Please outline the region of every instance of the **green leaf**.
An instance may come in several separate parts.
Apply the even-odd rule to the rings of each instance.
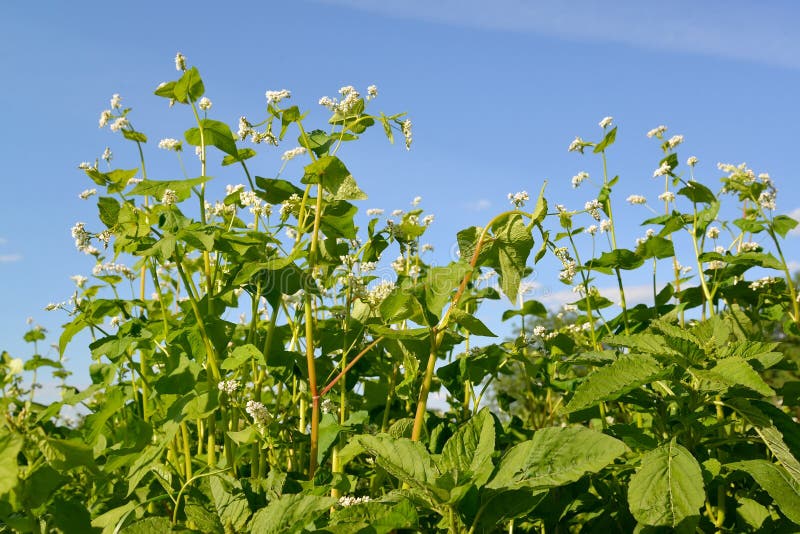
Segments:
[[[524,302],[523,306],[519,310],[510,309],[503,312],[502,317],[502,321],[505,321],[514,316],[523,316],[532,315],[544,318],[547,316],[547,309],[541,302],[534,300],[529,300]]]
[[[748,388],[765,396],[772,396],[776,393],[745,360],[737,356],[732,356],[718,360],[714,366],[705,372],[701,372],[700,376],[709,379],[716,383],[722,384],[728,387],[734,387],[739,386]]]
[[[82,441],[75,439],[63,439],[47,438],[39,442],[39,446],[44,456],[53,467],[59,471],[65,471],[79,468],[80,467],[87,467],[94,471],[96,468],[94,461],[94,457],[93,450]]]
[[[450,300],[453,292],[459,285],[470,269],[469,265],[463,262],[452,262],[445,266],[439,266],[428,269],[423,280],[425,291],[425,306],[430,313],[438,318],[441,314],[444,307]]]
[[[793,522],[800,525],[800,487],[782,467],[767,461],[756,459],[729,463],[724,466],[729,469],[744,471],[752,477],[770,496],[785,515]]]
[[[205,183],[212,178],[204,175],[200,177],[183,180],[167,180],[163,181],[149,180],[144,180],[136,185],[129,193],[135,195],[150,196],[159,200],[163,197],[166,190],[169,189],[175,192],[179,201],[186,200],[191,194],[192,187]]]
[[[256,185],[264,191],[257,191],[259,196],[271,204],[279,204],[290,198],[294,193],[301,197],[305,191],[293,185],[291,182],[282,179],[264,178],[256,175]]]
[[[283,495],[272,501],[265,507],[255,513],[250,524],[250,531],[262,534],[289,534],[303,531],[305,527],[335,504],[336,500],[329,497],[303,494]]]
[[[607,132],[602,141],[598,143],[592,152],[597,153],[603,152],[606,148],[614,143],[616,136],[617,130],[616,126]]]
[[[696,524],[699,519],[699,510],[705,501],[705,492],[700,465],[690,452],[674,440],[644,454],[641,461],[641,467],[631,478],[628,491],[628,500],[631,513],[640,523],[650,526],[665,526],[684,529],[689,525]]]
[[[305,136],[302,135],[298,137],[298,143],[302,146],[311,151],[318,157],[320,157],[326,153],[335,140],[335,137],[330,137],[326,132],[317,129],[310,132]]]
[[[512,489],[518,487],[541,488],[560,486],[578,480],[588,473],[597,473],[629,449],[622,441],[599,432],[582,427],[551,427],[536,431],[531,440],[520,443],[508,450],[501,460],[494,477],[486,487],[493,489]]]
[[[671,240],[658,236],[652,236],[638,246],[635,252],[637,256],[644,260],[651,258],[663,259],[664,258],[669,258],[675,255],[674,246]]]
[[[119,212],[121,207],[119,202],[115,199],[111,197],[99,197],[97,202],[98,210],[98,215],[101,221],[105,224],[107,228],[111,228],[116,225]]]
[[[242,149],[238,149],[237,156],[229,155],[225,155],[222,161],[222,166],[227,166],[236,163],[241,162],[254,157],[257,155],[256,151],[250,148],[246,148]]]
[[[112,509],[91,520],[91,526],[98,528],[102,528],[102,534],[110,534],[119,532],[118,525],[120,525],[124,520],[136,507],[136,502],[131,500],[120,506]]]
[[[531,215],[531,220],[530,225],[538,224],[542,222],[546,216],[547,212],[547,206],[548,206],[546,198],[544,196],[544,192],[548,181],[545,181],[542,186],[535,206],[533,211]]]
[[[18,483],[18,455],[24,443],[24,439],[21,435],[14,433],[9,433],[4,430],[0,437],[0,499],[15,488]]]
[[[613,400],[658,378],[664,371],[660,364],[652,357],[642,354],[628,354],[622,356],[612,363],[595,371],[586,378],[578,387],[565,409],[569,412],[573,412],[593,406],[602,401]]]
[[[453,320],[459,324],[465,329],[472,334],[480,336],[497,337],[484,323],[472,315],[460,309],[455,309],[455,307],[451,313]]]
[[[497,255],[499,280],[502,291],[512,302],[516,302],[521,279],[525,274],[527,259],[534,244],[530,229],[524,224],[521,215],[513,215],[493,226],[494,242],[492,248]]]
[[[196,67],[192,67],[184,72],[180,79],[171,86],[172,94],[176,101],[186,104],[189,103],[189,100],[195,101],[204,95],[204,85],[199,72]],[[168,89],[163,87],[156,90],[156,94],[160,96],[165,96],[164,94]]]
[[[439,473],[424,445],[419,442],[414,442],[405,438],[394,438],[386,434],[362,435],[355,438],[365,450],[376,457],[376,462],[390,474],[413,487],[429,487],[434,486]]]
[[[355,206],[343,200],[335,200],[325,205],[321,219],[321,228],[325,235],[329,237],[352,239],[356,239],[356,231],[353,219],[358,210]]]
[[[143,133],[132,130],[127,130],[123,129],[122,132],[124,138],[137,142],[143,143],[147,143],[147,136]]]
[[[373,500],[337,509],[331,515],[329,525],[334,528],[330,530],[338,534],[386,534],[402,529],[416,529],[419,520],[415,506],[410,500],[390,493],[385,496],[380,500]]]
[[[123,528],[120,532],[122,534],[159,534],[171,531],[172,524],[170,519],[162,516],[163,517],[148,517]]]
[[[184,135],[186,142],[194,146],[201,146],[203,139],[206,146],[214,146],[227,154],[238,158],[239,155],[233,135],[228,125],[222,122],[209,119],[201,119],[199,128],[192,128],[186,131]]]
[[[478,487],[484,485],[491,475],[493,470],[493,465],[491,460],[495,447],[495,425],[494,418],[488,408],[483,408],[480,412],[459,428],[456,432],[444,445],[438,465],[443,473],[454,470],[473,480],[474,484]]]
[[[244,529],[250,517],[251,513],[246,496],[239,481],[227,475],[214,475],[209,481],[213,501],[220,521],[226,531],[240,532]]]
[[[610,252],[604,252],[599,258],[590,260],[586,265],[587,267],[598,268],[605,268],[612,269],[617,268],[625,270],[632,270],[640,267],[643,263],[644,259],[632,251],[627,249],[616,249]]]
[[[727,399],[726,404],[734,409],[748,423],[753,426],[759,436],[775,457],[786,470],[796,485],[800,488],[800,463],[784,440],[783,435],[769,417],[745,399],[737,398]]]
[[[783,215],[777,215],[773,220],[773,228],[776,233],[782,237],[786,237],[787,233],[792,230],[798,225],[798,221],[789,216]]]
[[[324,189],[333,195],[334,199],[341,200],[362,200],[367,199],[367,195],[359,189],[351,174],[342,161],[337,156],[323,156],[316,161],[306,166],[304,175],[301,182],[305,184],[321,184]]]
[[[716,197],[712,191],[701,183],[694,181],[690,181],[676,193],[687,198],[694,203],[713,203],[716,199]]]
[[[259,363],[266,366],[266,362],[263,354],[259,348],[252,344],[239,345],[234,349],[230,356],[221,363],[220,368],[224,370],[234,370],[242,367],[244,363],[249,363],[251,359],[255,359]]]

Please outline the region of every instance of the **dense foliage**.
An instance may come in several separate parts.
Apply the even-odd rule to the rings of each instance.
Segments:
[[[35,326],[25,335],[35,354],[24,361],[4,352],[0,364],[3,415],[0,440],[0,530],[26,532],[336,532],[652,532],[790,532],[800,528],[800,431],[794,417],[800,408],[800,383],[782,346],[800,335],[799,298],[780,245],[796,221],[774,213],[776,189],[769,177],[742,166],[721,165],[723,187],[717,193],[693,178],[696,159],[679,164],[680,135],[666,138],[663,126],[649,133],[664,152],[653,177],[664,183],[660,212],[644,222],[650,229],[633,250],[618,246],[611,194],[619,179],[607,172],[606,156],[618,132],[607,117],[597,142],[576,138],[569,150],[603,160],[598,197],[580,210],[548,206],[543,189],[532,203],[525,192],[509,195],[511,209],[457,234],[459,258],[439,267],[426,263],[422,238],[433,219],[417,206],[388,218],[371,209],[361,226],[356,203],[367,197],[338,154],[374,128],[411,146],[411,122],[403,115],[373,114],[376,87],[362,95],[352,86],[319,103],[331,113],[325,129],[311,128],[288,91],[268,91],[264,120],[240,119],[237,132],[214,118],[199,71],[177,55],[178,80],[159,85],[154,93],[189,111],[193,121],[183,140],[163,139],[158,147],[181,154],[185,145],[197,150],[180,168],[199,168],[199,176],[157,181],[146,172],[147,141],[116,94],[99,122],[130,141],[141,161],[132,169],[89,163],[80,165],[95,186],[99,221],[73,227],[77,248],[96,261],[91,277],[78,276],[71,301],[50,306],[70,314],[58,339],[58,358],[39,355],[45,331]],[[555,318],[520,285],[539,261],[560,262],[560,280],[576,297]],[[521,324],[515,338],[485,345],[477,341],[496,336],[477,315],[482,302],[504,296],[513,304],[501,319]],[[90,387],[71,387],[63,356],[91,335]],[[211,165],[239,168],[246,185],[230,186],[221,200],[206,199]],[[268,157],[282,141],[294,138],[299,146],[285,151],[275,178],[250,174],[258,145]],[[653,291],[648,303],[628,304],[623,277],[638,269],[652,270]],[[59,402],[36,402],[37,383],[46,368],[62,383]],[[617,283],[619,308],[596,288],[605,276]],[[736,219],[724,221],[723,200],[735,205]],[[667,268],[672,280],[659,288],[656,273]],[[436,390],[446,402],[433,409],[428,398]],[[391,278],[378,274],[392,256]],[[576,188],[589,177],[583,172],[572,179]],[[679,265],[686,256],[695,270]]]

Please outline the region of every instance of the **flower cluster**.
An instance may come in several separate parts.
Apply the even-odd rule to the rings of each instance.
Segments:
[[[406,150],[410,150],[413,141],[412,130],[412,121],[409,119],[407,119],[402,122],[401,126],[401,130],[404,137],[405,143]]]
[[[529,199],[529,194],[525,191],[514,193],[509,193],[507,197],[511,204],[518,208],[522,207]]]
[[[161,203],[167,206],[173,205],[178,202],[178,198],[177,193],[173,190],[168,188],[164,190],[163,195],[161,199]]]
[[[664,133],[667,131],[667,127],[663,125],[659,125],[659,126],[647,132],[647,138],[651,138],[655,137],[660,139],[662,138]]]
[[[646,197],[639,195],[630,195],[630,196],[626,198],[627,202],[633,205],[642,204],[646,204],[647,200],[646,201]]]
[[[227,394],[231,395],[239,389],[241,385],[239,381],[235,380],[223,380],[218,383],[218,390]]]
[[[176,139],[172,138],[167,138],[160,140],[158,144],[158,148],[166,150],[178,152],[182,151],[182,142]]]
[[[596,199],[591,200],[585,203],[585,209],[595,220],[600,221],[601,217],[600,213],[600,209],[602,209],[602,204]]]
[[[77,222],[71,229],[71,234],[74,239],[77,250],[86,254],[96,255],[100,253],[95,247],[91,245],[91,234],[85,230],[85,223],[81,222]]]
[[[284,89],[276,91],[267,90],[265,94],[268,104],[278,104],[283,100],[291,97],[291,91]]]
[[[263,426],[269,422],[270,418],[269,412],[263,403],[253,400],[249,400],[246,404],[245,409],[246,413],[252,418],[255,424]]]
[[[343,507],[348,507],[359,504],[369,502],[371,497],[367,496],[359,497],[347,496],[343,496],[339,498],[338,504]]]
[[[308,150],[304,147],[297,147],[292,149],[285,151],[281,158],[281,159],[285,161],[289,161],[293,159],[298,156],[305,154]]]
[[[128,267],[126,265],[112,262],[108,262],[104,263],[99,263],[94,266],[92,271],[92,275],[99,276],[104,274],[109,275],[121,275],[131,280],[135,279],[136,277],[135,273]]]
[[[589,178],[589,174],[587,172],[581,171],[583,172],[580,172],[572,178],[572,188],[576,188],[580,186],[582,182]]]

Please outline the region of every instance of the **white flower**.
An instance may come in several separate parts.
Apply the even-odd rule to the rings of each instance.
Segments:
[[[692,156],[687,159],[687,165],[694,167],[698,162],[698,158],[694,156]]]
[[[721,246],[716,246],[714,249],[715,252],[719,254],[725,254],[725,247]]]
[[[350,496],[343,496],[339,498],[338,504],[343,507],[349,507],[358,504],[369,502],[370,498],[369,496],[358,497],[358,498]]]
[[[595,235],[598,229],[598,226],[596,225],[591,225],[585,229],[584,232],[589,234],[593,236]]]
[[[403,272],[404,272],[406,262],[404,257],[402,256],[398,256],[395,261],[394,260],[391,264],[392,268],[399,274]]]
[[[577,136],[570,144],[568,148],[568,152],[575,152],[575,151],[583,153],[583,148],[587,144],[581,137]]]
[[[416,207],[417,206],[421,203],[422,199],[422,197],[421,196],[417,196],[412,200],[411,205]]]
[[[753,252],[757,251],[762,247],[758,243],[750,241],[751,242],[743,242],[739,244],[738,251],[741,252]]]
[[[298,147],[285,151],[281,158],[281,159],[285,161],[289,161],[300,155],[306,154],[307,150],[305,147]]]
[[[608,127],[612,124],[613,118],[614,117],[608,116],[604,118],[599,122],[599,126],[604,129]]]
[[[176,70],[181,71],[185,71],[186,69],[186,58],[182,53],[178,52],[175,57],[175,64]]]
[[[113,156],[112,152],[110,148],[111,147],[106,147],[101,157],[104,160],[108,163],[112,160]]]
[[[418,277],[421,271],[420,267],[417,265],[413,265],[409,267],[408,275],[414,278]]]
[[[433,214],[429,214],[424,217],[422,223],[423,221],[423,225],[428,226],[434,221],[434,216]]]
[[[9,361],[8,367],[8,371],[10,375],[14,375],[21,374],[24,368],[23,360],[19,358],[14,358]]]
[[[607,219],[605,219],[600,222],[600,232],[603,233],[610,231],[612,224],[611,220]]]
[[[384,299],[395,289],[395,283],[388,280],[383,280],[365,295],[366,303],[373,307],[373,308],[379,306]],[[362,264],[362,271],[364,270],[364,266]]]
[[[96,169],[96,166],[94,166],[88,162],[83,162],[78,165],[79,170],[80,169],[85,170]]]
[[[120,319],[121,320],[119,316],[115,316],[110,318],[109,323],[112,327],[118,327],[120,323]]]
[[[403,210],[397,209],[392,211],[391,215],[395,217],[398,217],[403,215]]]
[[[706,268],[709,270],[714,270],[721,269],[725,267],[725,262],[718,260],[714,260],[709,262]]]
[[[71,229],[71,234],[75,241],[75,245],[78,250],[85,253],[90,253],[91,240],[91,236],[85,229],[85,223],[81,222],[77,222]]]
[[[235,185],[228,184],[227,186],[226,184],[226,195],[230,195],[238,192],[243,190],[244,189],[244,185],[243,184],[239,184]]]
[[[198,105],[199,109],[203,111],[207,111],[207,110],[211,109],[212,105],[213,105],[211,100],[207,97],[203,97],[199,100]]]
[[[231,395],[237,391],[240,387],[240,382],[235,380],[226,380],[218,382],[218,390],[227,394]]]
[[[625,200],[629,203],[633,205],[642,204],[646,204],[647,200],[646,201],[646,197],[639,195],[631,195]]]
[[[600,221],[601,217],[599,210],[602,208],[602,204],[596,199],[591,200],[585,203],[585,209],[594,219]]]
[[[710,226],[712,227],[709,227],[706,234],[709,239],[717,239],[719,236],[720,231],[718,227],[714,226]]]
[[[367,89],[367,99],[368,101],[373,99],[377,97],[378,93],[378,91],[376,85],[370,85]]]
[[[507,197],[512,205],[513,205],[517,208],[524,206],[525,202],[529,201],[529,194],[525,191],[514,193],[509,193]]]
[[[104,110],[103,112],[102,110],[99,120],[99,127],[102,128],[106,126],[113,116],[111,111],[109,110]]]
[[[666,142],[667,146],[671,149],[673,149],[682,143],[684,139],[683,135],[674,135]]]
[[[265,95],[268,103],[276,104],[287,98],[291,98],[291,91],[284,89],[276,91],[266,91]]]
[[[668,162],[663,162],[660,167],[654,171],[653,176],[654,178],[660,176],[668,175],[671,171],[671,168]]]
[[[110,101],[110,105],[112,109],[119,109],[123,106],[121,106],[121,102],[122,98],[121,98],[120,94],[114,94],[111,99]]]
[[[129,121],[124,117],[118,117],[110,126],[111,132],[118,132],[123,128],[129,126]]]
[[[335,111],[338,102],[334,99],[330,99],[332,98],[325,96],[319,99],[319,105],[323,106],[331,111]]]
[[[379,216],[383,214],[384,213],[384,209],[376,208],[371,208],[366,210],[366,214],[369,216]]]
[[[97,194],[97,190],[94,188],[90,189],[85,190],[79,194],[79,198],[84,200],[96,194]]]
[[[539,337],[543,337],[547,333],[547,329],[543,326],[542,325],[538,325],[534,327],[533,331],[533,335]]]
[[[570,260],[564,263],[564,268],[560,271],[559,276],[560,280],[571,284],[576,274],[576,269],[577,265],[574,260]]]
[[[660,139],[667,130],[667,126],[661,125],[651,130],[647,133],[647,137],[649,138],[656,137]]]
[[[252,125],[251,125],[244,115],[239,118],[237,135],[239,139],[244,139],[253,133]]]
[[[755,291],[766,287],[778,281],[779,280],[773,277],[766,276],[759,279],[750,283],[749,286],[750,289]]]
[[[161,203],[168,206],[170,205],[174,205],[178,200],[177,194],[174,190],[167,188],[164,192],[161,199]]]
[[[426,243],[421,246],[420,251],[422,253],[428,252],[432,252],[434,250],[434,246],[432,244]]]
[[[292,228],[287,228],[285,232],[287,236],[288,237],[293,240],[296,240],[299,236],[299,234],[296,229]]]
[[[168,150],[178,152],[182,151],[182,142],[176,139],[172,138],[165,138],[160,140],[157,147],[164,150]]]
[[[665,202],[674,202],[675,198],[676,198],[674,193],[669,191],[666,191],[658,196],[658,199]]]
[[[572,178],[572,187],[575,188],[579,187],[582,182],[589,178],[589,174],[587,172],[581,171],[583,172],[580,172]]]
[[[405,139],[405,145],[407,150],[410,150],[411,145],[413,141],[412,130],[412,122],[409,118],[402,122],[401,128],[402,132]]]
[[[256,425],[265,425],[270,419],[269,413],[266,407],[260,402],[249,400],[246,404],[245,410],[248,415],[250,415]]]
[[[773,191],[762,191],[758,199],[758,203],[763,209],[772,210],[776,210],[776,193]]]
[[[87,277],[80,275],[74,275],[69,278],[73,280],[78,288],[83,288],[88,279]]]

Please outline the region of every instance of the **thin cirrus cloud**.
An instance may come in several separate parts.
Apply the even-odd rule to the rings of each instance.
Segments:
[[[321,3],[336,5],[387,16],[489,30],[532,33],[582,42],[614,43],[645,49],[671,51],[740,60],[793,69],[800,69],[800,39],[796,39],[796,22],[800,13],[800,6],[789,1],[749,2],[742,0],[676,0],[658,3],[624,0],[605,2],[593,0],[574,0],[568,3],[527,0],[496,0],[489,2],[478,0],[316,0]]]
[[[20,254],[0,254],[0,264],[5,263],[13,263],[22,260],[22,255]]]

